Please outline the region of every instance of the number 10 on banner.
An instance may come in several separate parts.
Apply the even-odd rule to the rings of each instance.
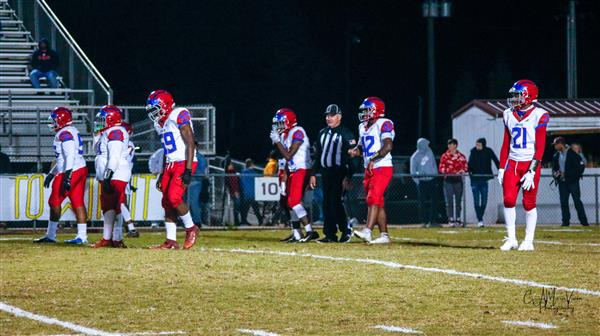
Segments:
[[[277,177],[256,177],[255,180],[255,199],[258,201],[279,201],[280,195],[279,181]]]

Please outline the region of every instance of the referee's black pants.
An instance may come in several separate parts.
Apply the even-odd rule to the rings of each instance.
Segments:
[[[347,222],[346,214],[342,203],[343,183],[346,173],[346,169],[334,168],[323,168],[322,173],[323,199],[324,226],[323,231],[325,236],[330,239],[337,240],[337,228],[343,235],[351,234]]]

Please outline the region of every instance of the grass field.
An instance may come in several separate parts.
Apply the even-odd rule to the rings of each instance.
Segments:
[[[0,335],[148,334],[175,332],[184,335],[243,335],[243,331],[260,335],[394,335],[400,330],[427,335],[600,335],[600,229],[575,227],[565,230],[555,227],[538,227],[536,252],[502,252],[497,249],[504,234],[502,227],[481,229],[393,229],[394,243],[386,246],[367,246],[355,240],[348,244],[287,244],[278,242],[288,231],[274,230],[204,231],[196,248],[186,251],[150,251],[143,247],[163,241],[163,233],[143,233],[141,238],[127,240],[128,249],[95,249],[63,245],[33,245],[29,240],[33,235],[0,235],[1,303],[92,330],[69,329],[0,311]],[[503,321],[542,322],[552,329],[510,325]],[[541,288],[543,284],[565,288],[556,290],[553,301],[551,288]],[[374,327],[379,325],[402,328],[392,332]],[[89,237],[93,242],[100,237],[96,234]]]

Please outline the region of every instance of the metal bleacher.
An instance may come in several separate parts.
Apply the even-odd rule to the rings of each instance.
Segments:
[[[0,19],[1,23],[0,44],[0,144],[4,153],[8,154],[13,162],[35,162],[39,164],[53,160],[52,141],[53,134],[46,127],[49,111],[58,106],[66,106],[74,111],[74,124],[85,134],[91,134],[94,113],[97,109],[96,99],[100,97],[102,104],[112,102],[112,90],[106,81],[94,66],[44,0],[0,0]],[[51,48],[57,51],[61,60],[58,71],[59,88],[54,89],[48,88],[45,79],[41,80],[42,89],[33,89],[29,77],[29,63],[31,55],[37,47],[37,40],[42,37],[49,38]],[[92,136],[83,136],[86,147],[91,148]]]

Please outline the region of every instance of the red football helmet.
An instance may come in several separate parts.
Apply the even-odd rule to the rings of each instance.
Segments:
[[[72,121],[72,111],[65,107],[56,107],[51,113],[49,117],[49,122],[48,126],[51,131],[58,131],[66,126],[71,125]]]
[[[168,92],[164,90],[158,90],[151,92],[147,100],[146,110],[149,118],[156,124],[164,122],[168,116],[170,112],[174,109],[175,105],[172,95]]]
[[[359,121],[364,122],[372,119],[376,119],[385,116],[385,104],[381,98],[375,97],[366,97],[362,103],[359,107],[360,112],[358,113]]]
[[[273,129],[276,129],[280,133],[286,132],[292,128],[297,125],[297,120],[295,112],[289,108],[282,108],[278,110],[273,118]]]
[[[104,105],[99,111],[96,115],[94,126],[94,132],[100,132],[106,129],[117,125],[121,125],[122,121],[122,112],[117,106],[113,105]]]
[[[538,89],[536,85],[532,80],[523,79],[518,81],[513,85],[509,91],[510,96],[507,100],[507,103],[511,108],[520,110],[528,106],[537,101],[538,95]]]

